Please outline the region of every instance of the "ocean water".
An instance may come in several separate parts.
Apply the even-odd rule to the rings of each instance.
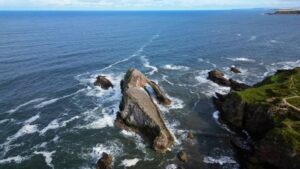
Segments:
[[[216,120],[218,116],[212,104],[211,99],[215,92],[227,93],[230,89],[216,85],[206,80],[207,72],[212,69],[217,68],[225,72],[227,76],[249,84],[254,84],[278,69],[285,69],[300,66],[300,27],[299,16],[289,16],[263,15],[264,10],[236,10],[226,11],[113,12],[0,12],[0,168],[77,168],[82,169],[95,168],[95,164],[103,152],[112,153],[114,168],[175,169],[178,165],[188,169],[199,168],[233,169],[240,168],[229,142],[230,131]],[[138,135],[116,128],[113,124],[121,97],[119,83],[129,67],[137,68],[159,84],[172,100],[172,105],[168,107],[160,107],[167,124],[176,137],[176,143],[170,152],[164,155],[155,153]],[[106,91],[93,85],[96,75],[106,75],[116,87]],[[176,159],[177,151],[184,149],[189,155],[189,160],[185,165]],[[195,132],[195,141],[186,141],[185,136],[188,131]],[[233,65],[241,68],[242,74],[233,74],[228,69]]]

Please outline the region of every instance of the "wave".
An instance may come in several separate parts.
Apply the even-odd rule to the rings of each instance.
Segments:
[[[23,157],[19,155],[18,156],[10,157],[9,157],[5,159],[0,159],[0,164],[11,163],[11,162],[20,163],[25,160],[29,159],[30,157],[29,156]]]
[[[40,135],[44,135],[48,130],[51,130],[64,127],[69,123],[81,117],[78,116],[75,116],[67,120],[60,122],[58,122],[58,119],[55,119],[50,122],[47,126],[40,131],[39,130]]]
[[[166,166],[166,169],[178,169],[177,165],[175,164],[170,164]]]
[[[89,124],[85,126],[85,128],[90,129],[99,129],[107,127],[112,127],[114,126],[114,122],[116,118],[116,115],[115,114],[111,115],[107,114],[103,114],[103,116],[98,118],[98,119]]]
[[[255,36],[251,36],[249,40],[247,41],[253,41],[257,39],[257,37]]]
[[[30,118],[24,121],[25,124],[30,124],[40,118],[40,115],[38,114],[34,116],[33,116]]]
[[[149,40],[130,56],[121,60],[120,60],[105,67],[99,70],[99,71],[103,71],[109,69],[114,66],[127,61],[135,57],[140,55],[144,50],[146,47],[150,45],[153,41],[159,37],[159,34],[156,34],[149,39]]]
[[[36,98],[38,99],[34,99],[20,105],[15,108],[8,111],[8,113],[13,113],[24,107],[33,103],[40,102],[46,99],[47,98]]]
[[[126,167],[131,167],[136,165],[140,160],[141,159],[135,158],[133,159],[124,159],[121,163],[120,165]]]
[[[217,66],[217,65],[211,62],[209,61],[211,60],[200,58],[198,58],[199,63],[200,62],[202,62],[212,65],[215,69]]]
[[[162,75],[162,79],[166,82],[173,86],[175,85],[175,84],[171,82],[166,78],[169,76],[165,75]]]
[[[291,61],[281,62],[273,63],[269,65],[266,65],[266,67],[267,71],[264,73],[264,77],[268,76],[276,72],[277,70],[282,69],[292,69],[296,67],[300,67],[300,60],[295,60],[297,61]]]
[[[166,64],[168,65],[164,65],[163,68],[169,70],[175,70],[186,71],[190,69],[190,68],[186,66],[178,65]]]
[[[236,58],[226,58],[229,60],[237,62],[255,62],[255,60],[253,59],[251,59],[243,57],[238,57]]]
[[[123,148],[122,143],[120,143],[116,141],[110,141],[104,144],[98,144],[94,147],[93,147],[91,152],[89,153],[89,157],[87,158],[90,158],[95,162],[101,157],[104,152],[112,155],[114,158],[115,159],[123,153]]]
[[[158,68],[154,66],[150,65],[150,63],[148,59],[144,56],[142,56],[141,59],[143,62],[144,67],[149,68],[152,70],[147,74],[152,75],[156,72],[158,72]]]
[[[134,132],[125,130],[123,130],[120,132],[125,138],[132,139],[136,145],[136,148],[141,151],[145,154],[148,155],[146,152],[146,146],[143,141],[142,137]]]
[[[213,164],[217,164],[221,165],[226,164],[236,164],[236,161],[235,161],[229,157],[227,156],[222,156],[219,158],[215,158],[208,156],[206,157],[204,157],[203,161],[204,163]]]
[[[45,159],[46,164],[50,167],[53,168],[54,168],[54,165],[52,163],[52,156],[55,152],[56,154],[56,151],[48,152],[47,151],[43,151],[39,152],[35,151],[34,154],[41,155],[43,155]]]
[[[39,109],[52,104],[55,103],[60,100],[66,98],[73,96],[85,90],[83,89],[81,89],[73,93],[60,97],[44,101],[34,106],[34,108]]]
[[[4,120],[0,120],[0,124],[7,123],[5,122],[13,121],[13,119],[2,119]]]
[[[221,86],[207,79],[208,73],[211,70],[201,70],[195,78],[200,84],[200,85],[204,86],[205,84],[205,89],[200,91],[202,92],[201,93],[209,97],[214,96],[216,92],[222,94],[226,94],[230,91],[230,87],[227,87]]]

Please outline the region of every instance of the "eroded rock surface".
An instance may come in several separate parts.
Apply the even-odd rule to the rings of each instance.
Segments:
[[[165,152],[173,145],[174,141],[173,136],[166,126],[162,117],[161,113],[159,109],[152,99],[150,91],[146,90],[150,85],[154,91],[154,94],[160,103],[167,105],[171,103],[171,100],[167,98],[158,85],[151,81],[146,77],[139,71],[135,69],[129,69],[126,74],[124,78],[121,82],[121,88],[123,96],[120,105],[120,110],[117,117],[116,121],[116,125],[122,128],[136,132],[144,138],[149,141],[153,148],[158,152]]]
[[[112,157],[111,155],[104,152],[102,155],[102,156],[98,161],[96,167],[96,169],[112,169]]]

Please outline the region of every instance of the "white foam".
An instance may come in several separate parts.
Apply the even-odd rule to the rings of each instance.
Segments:
[[[91,159],[96,162],[102,155],[103,152],[110,154],[114,157],[114,159],[118,157],[121,153],[122,155],[123,149],[122,144],[119,143],[115,141],[109,141],[108,143],[104,144],[97,144],[94,148],[93,146],[92,151],[89,155]]]
[[[156,34],[150,38],[148,42],[147,42],[143,45],[136,51],[131,55],[128,57],[113,63],[99,70],[99,71],[103,71],[109,69],[114,66],[127,61],[135,57],[140,55],[144,50],[144,48],[145,48],[150,45],[153,41],[159,37],[159,34]]]
[[[135,159],[126,159],[121,162],[121,165],[126,167],[130,167],[135,166],[138,162],[139,161],[141,160],[137,158],[133,158]]]
[[[292,69],[296,67],[300,67],[300,60],[295,60],[297,61],[292,61],[280,62],[269,64],[271,65],[266,65],[267,72],[264,73],[264,76],[268,76],[274,73],[278,70],[281,69],[286,69],[284,70],[291,69]]]
[[[255,60],[254,59],[250,59],[245,57],[238,57],[236,58],[226,58],[229,60],[237,62],[255,62]]]
[[[166,166],[166,169],[177,169],[178,168],[176,164],[170,164]]]
[[[25,121],[24,123],[26,124],[30,124],[40,118],[40,115],[38,114],[34,116],[33,116]]]
[[[219,120],[220,112],[219,111],[215,111],[214,113],[213,111],[213,117],[215,120]]]
[[[39,154],[44,156],[45,160],[46,163],[49,167],[54,168],[54,165],[52,163],[52,156],[56,151],[49,152],[45,151],[38,152],[36,151],[33,153],[39,155]]]
[[[47,126],[40,131],[40,135],[41,135],[45,134],[48,130],[55,129],[59,128],[60,126],[58,122],[58,119],[54,119],[56,120],[51,121]]]
[[[13,113],[24,107],[33,103],[40,102],[46,99],[44,98],[36,98],[38,99],[34,99],[20,105],[15,108],[8,111],[8,113]]]
[[[152,70],[147,74],[152,75],[156,72],[158,72],[158,68],[152,65],[150,65],[150,63],[148,59],[144,56],[142,56],[141,59],[143,62],[144,67],[149,68]]]
[[[114,125],[114,121],[116,117],[115,114],[111,115],[107,114],[103,114],[102,117],[101,117],[95,121],[94,121],[86,126],[84,126],[88,129],[99,129],[107,127],[113,127]]]
[[[19,155],[18,156],[10,157],[9,157],[5,159],[0,159],[0,164],[11,163],[11,162],[20,163],[25,160],[29,159],[29,157],[23,157]]]
[[[19,129],[17,133],[12,136],[11,136],[6,139],[11,141],[10,142],[17,139],[18,138],[23,136],[27,134],[32,134],[36,132],[38,132],[38,128],[37,125],[25,124],[27,125],[25,125],[20,129]]]
[[[205,89],[201,91],[204,94],[209,97],[214,96],[216,92],[221,94],[225,94],[229,93],[230,89],[230,87],[227,87],[221,86],[207,79],[208,73],[211,70],[201,70],[195,78],[200,84],[204,86],[205,84]]]
[[[209,61],[211,60],[200,58],[198,58],[199,63],[200,62],[202,62],[212,65],[215,69],[217,66],[217,65],[211,62]]]
[[[0,124],[5,123],[9,121],[11,121],[11,119],[4,119],[0,121]]]
[[[186,66],[178,65],[166,64],[168,65],[164,65],[163,68],[169,70],[175,70],[186,71],[190,69],[190,68]]]
[[[208,156],[206,157],[204,157],[203,161],[204,163],[213,164],[218,164],[222,165],[227,164],[234,164],[237,162],[235,161],[229,157],[227,156],[222,156],[219,158],[215,158]]]
[[[83,89],[81,89],[73,93],[60,97],[44,101],[34,106],[34,108],[39,109],[52,104],[55,103],[60,100],[65,98],[73,96],[85,90]]]
[[[171,85],[174,86],[174,83],[173,83],[166,78],[169,76],[165,75],[162,75],[162,79]]]
[[[51,121],[48,125],[39,132],[41,134],[39,135],[44,135],[47,131],[59,128],[64,127],[69,123],[81,117],[79,116],[75,116],[67,120],[60,122],[58,122],[58,119],[55,119]]]
[[[249,40],[249,41],[253,41],[257,39],[257,37],[255,36],[251,36]]]

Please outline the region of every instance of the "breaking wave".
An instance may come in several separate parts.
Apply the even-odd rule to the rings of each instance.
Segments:
[[[168,65],[164,65],[163,68],[167,70],[175,70],[186,71],[190,69],[190,68],[186,66],[178,65],[166,64]]]

